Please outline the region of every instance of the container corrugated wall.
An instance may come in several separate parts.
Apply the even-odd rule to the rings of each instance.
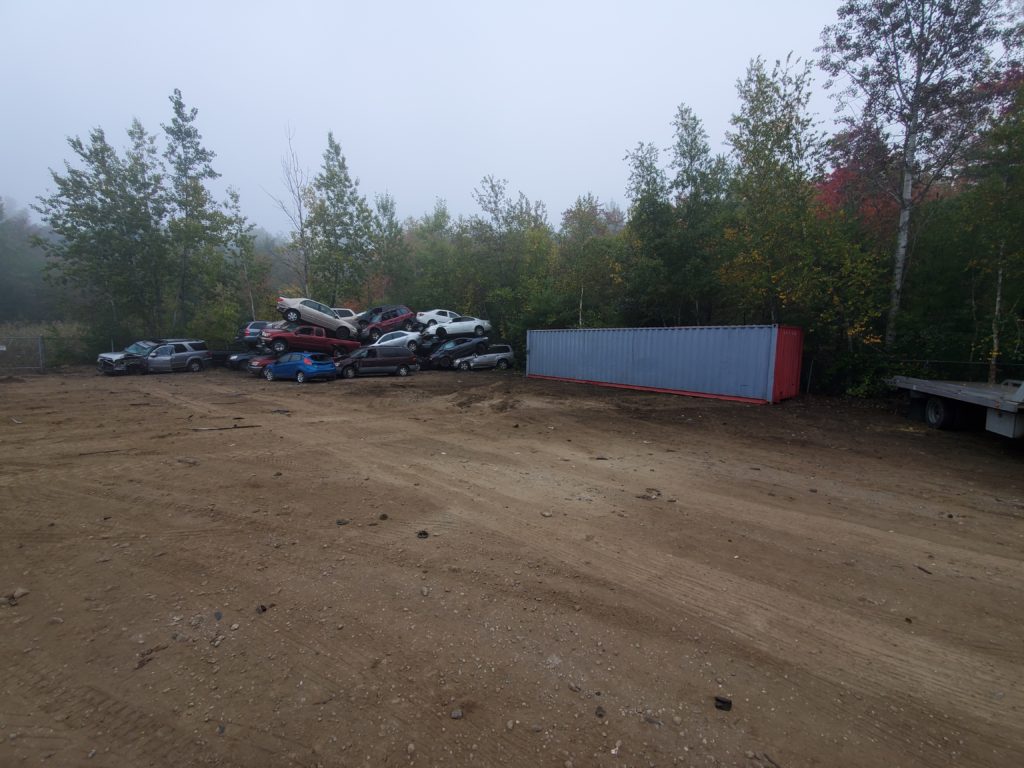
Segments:
[[[774,402],[798,394],[802,348],[802,331],[797,328],[774,326],[700,326],[696,327],[547,330],[529,331],[527,341],[527,376],[575,381],[605,385],[756,402]]]

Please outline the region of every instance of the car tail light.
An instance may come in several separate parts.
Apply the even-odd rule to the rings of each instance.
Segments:
[[[308,357],[304,357],[302,362],[306,365],[311,366],[313,365],[312,359]]]

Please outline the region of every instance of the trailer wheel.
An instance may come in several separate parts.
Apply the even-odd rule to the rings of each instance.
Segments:
[[[947,399],[939,397],[930,397],[925,404],[925,420],[929,427],[936,429],[948,429],[952,427],[955,419],[955,404],[951,401]]]

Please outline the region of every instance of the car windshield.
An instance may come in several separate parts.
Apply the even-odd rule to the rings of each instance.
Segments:
[[[152,343],[138,341],[127,347],[123,350],[127,353],[139,355],[144,355],[156,345],[150,344]]]

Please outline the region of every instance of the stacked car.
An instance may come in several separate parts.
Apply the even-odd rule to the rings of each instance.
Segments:
[[[348,356],[335,361],[338,372],[343,378],[352,378],[356,376],[385,374],[407,377],[412,371],[419,370],[419,363],[415,355],[406,348],[399,346],[368,346],[360,349]]]
[[[294,323],[272,324],[262,329],[260,336],[260,344],[278,354],[282,354],[288,350],[314,351],[335,354],[341,351],[351,351],[360,347],[359,342],[347,338],[343,339],[329,336],[324,328],[312,325],[302,325]]]
[[[434,335],[442,339],[461,335],[466,336],[472,335],[480,338],[492,329],[489,321],[471,316],[458,316],[445,323],[428,326],[424,331],[424,335]]]
[[[262,370],[264,378],[269,381],[277,379],[293,379],[300,384],[312,380],[320,378],[330,380],[337,378],[337,370],[332,356],[322,353],[298,352],[288,352],[264,365]]]
[[[308,298],[292,298],[278,297],[276,309],[288,322],[297,323],[301,321],[318,326],[330,332],[340,339],[352,339],[358,335],[359,330],[356,324],[350,319],[343,318],[329,306]]]
[[[180,370],[199,371],[216,361],[232,369],[243,369],[269,380],[305,381],[384,374],[404,376],[423,368],[473,370],[485,368],[505,369],[514,365],[514,357],[508,344],[490,345],[488,334],[493,327],[487,320],[442,309],[416,313],[403,304],[379,305],[360,313],[348,308],[334,308],[312,299],[279,297],[276,307],[283,319],[278,321],[256,320],[244,324],[230,349],[219,350],[214,357],[202,340],[176,339],[141,339],[120,352],[100,354],[96,367],[103,373],[139,373]]]
[[[501,370],[506,370],[512,367],[515,361],[511,346],[506,344],[489,345],[485,352],[455,359],[452,366],[463,371],[493,368]]]
[[[412,331],[417,325],[416,315],[407,307],[403,305],[386,305],[370,309],[356,316],[356,320],[359,327],[359,339],[373,343],[378,341],[383,335],[396,330]]]

